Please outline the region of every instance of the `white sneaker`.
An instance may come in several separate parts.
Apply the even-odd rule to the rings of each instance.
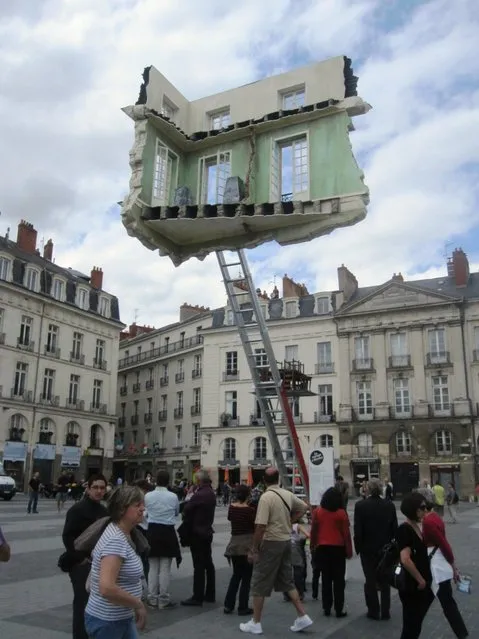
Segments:
[[[299,632],[302,631],[313,624],[313,622],[309,616],[305,614],[303,616],[296,618],[295,622],[294,622],[293,626],[290,627],[291,631],[295,632]]]
[[[246,623],[241,623],[240,626],[240,630],[245,633],[254,634],[258,635],[263,633],[261,623],[255,623],[253,619],[252,619]]]

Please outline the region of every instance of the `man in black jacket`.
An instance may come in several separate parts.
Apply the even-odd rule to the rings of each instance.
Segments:
[[[89,478],[84,498],[72,506],[67,513],[62,538],[66,551],[60,560],[68,571],[72,583],[74,596],[73,603],[73,639],[88,639],[88,635],[85,629],[84,622],[85,609],[88,599],[88,594],[86,590],[86,583],[90,570],[90,560],[85,554],[75,550],[74,542],[89,526],[99,519],[108,515],[107,510],[101,502],[105,495],[107,483],[103,475],[93,475]]]
[[[386,584],[380,584],[381,606],[379,604],[377,589],[376,571],[383,547],[392,541],[395,537],[398,524],[395,506],[392,502],[381,497],[382,491],[381,483],[377,480],[372,480],[368,482],[369,497],[356,503],[354,514],[354,541],[356,552],[359,554],[365,578],[364,594],[368,611],[367,616],[372,619],[390,619],[390,587]]]

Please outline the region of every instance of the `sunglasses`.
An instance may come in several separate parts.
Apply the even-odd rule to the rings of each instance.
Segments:
[[[422,510],[426,510],[427,508],[426,504],[423,504],[419,506],[419,509]]]

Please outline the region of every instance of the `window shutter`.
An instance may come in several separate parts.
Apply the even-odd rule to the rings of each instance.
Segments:
[[[280,188],[280,150],[278,145],[275,140],[272,140],[271,158],[270,175],[270,202],[278,202],[280,199],[279,186]]]

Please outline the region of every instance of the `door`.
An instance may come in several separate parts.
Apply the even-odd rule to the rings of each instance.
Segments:
[[[370,477],[369,474],[369,463],[353,463],[353,485],[355,490],[356,496],[360,496],[359,495],[360,488],[363,481],[368,481]]]
[[[409,462],[404,462],[402,463],[394,463],[390,464],[390,475],[394,490],[394,495],[404,495],[419,487],[419,467],[417,463]]]

